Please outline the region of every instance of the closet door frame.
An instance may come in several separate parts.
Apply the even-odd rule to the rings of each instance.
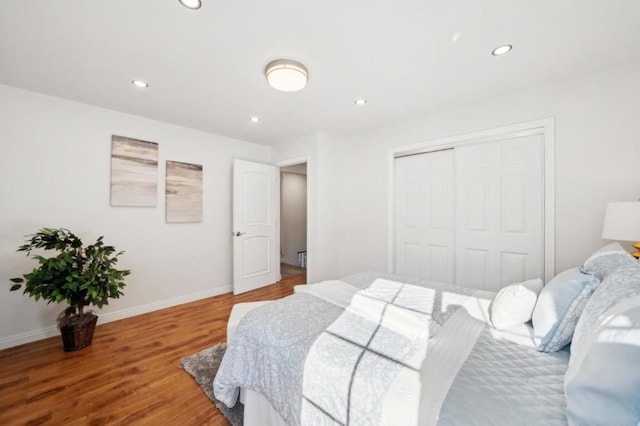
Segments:
[[[415,154],[425,153],[469,145],[496,141],[524,136],[540,134],[543,138],[543,173],[544,209],[543,213],[544,221],[543,241],[544,251],[544,283],[548,282],[555,274],[555,185],[554,148],[555,121],[553,117],[543,119],[504,126],[447,137],[410,144],[392,148],[388,152],[388,209],[387,268],[388,272],[393,272],[395,263],[395,165],[394,158]]]

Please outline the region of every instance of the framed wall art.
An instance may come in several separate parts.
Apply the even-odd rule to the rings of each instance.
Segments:
[[[153,207],[157,205],[157,180],[158,158],[158,143],[113,135],[112,139],[111,152],[111,183],[110,206],[136,206]]]
[[[166,161],[166,223],[187,222],[202,222],[202,183],[203,169],[202,165],[191,164],[173,161]]]

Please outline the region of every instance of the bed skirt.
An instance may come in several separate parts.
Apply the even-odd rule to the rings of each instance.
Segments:
[[[252,390],[244,389],[244,426],[289,426],[282,418],[272,407],[268,400],[261,394]]]

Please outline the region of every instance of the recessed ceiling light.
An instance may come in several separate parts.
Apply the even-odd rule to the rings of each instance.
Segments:
[[[179,0],[180,3],[184,6],[188,8],[193,10],[198,9],[202,6],[202,4],[201,0]]]
[[[250,121],[254,123],[258,123],[260,122],[260,118],[256,116],[252,116],[251,118],[250,116]]]
[[[362,99],[357,99],[355,102],[356,105],[361,106],[366,104],[368,100],[360,98]]]
[[[501,56],[507,53],[512,50],[512,45],[508,44],[496,48],[492,51],[492,55],[495,56]]]
[[[293,92],[303,89],[307,84],[309,76],[308,70],[304,64],[296,61],[284,59],[278,59],[270,62],[265,68],[264,74],[267,80],[268,84],[277,90],[287,92]]]
[[[137,87],[140,88],[148,88],[149,86],[149,84],[144,81],[135,79],[137,80],[132,80],[132,84]]]

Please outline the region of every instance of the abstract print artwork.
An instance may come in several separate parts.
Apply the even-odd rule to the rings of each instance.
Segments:
[[[111,206],[148,206],[152,207],[157,205],[157,180],[158,158],[158,143],[149,142],[136,139],[112,135],[111,164],[111,197],[110,202]]]
[[[202,222],[202,165],[191,164],[173,161],[166,161],[166,222]]]

